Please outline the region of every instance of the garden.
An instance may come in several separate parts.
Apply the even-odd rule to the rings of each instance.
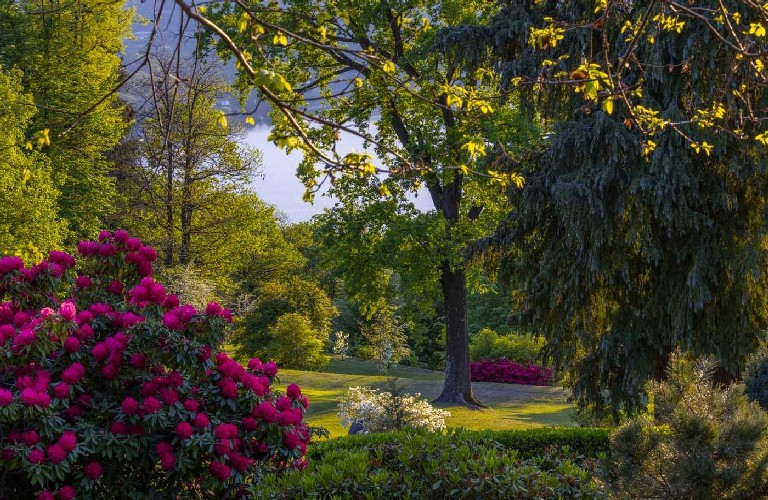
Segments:
[[[768,499],[768,20],[766,4],[734,0],[498,0],[272,0],[133,2],[0,1],[0,498],[16,499],[577,498]]]

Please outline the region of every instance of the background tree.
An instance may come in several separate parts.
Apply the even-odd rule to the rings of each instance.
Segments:
[[[559,369],[570,374],[580,405],[633,411],[645,405],[644,381],[661,376],[669,354],[678,346],[697,355],[711,353],[728,372],[737,373],[768,325],[766,254],[764,249],[767,176],[764,134],[766,101],[764,64],[766,11],[751,2],[723,1],[683,2],[650,0],[634,2],[509,2],[489,25],[504,81],[527,90],[529,107],[536,103],[543,119],[552,124],[547,145],[535,167],[526,172],[526,190],[512,198],[515,208],[493,241],[511,243],[503,247],[526,283],[527,300],[519,313],[548,339],[548,351]]]
[[[269,345],[273,342],[275,330],[273,329],[280,318],[288,314],[298,315],[306,321],[313,334],[313,338],[327,339],[330,333],[332,319],[337,312],[330,299],[316,283],[297,276],[292,276],[282,280],[266,282],[254,291],[254,302],[250,312],[237,327],[232,339],[241,357],[265,356]]]
[[[325,345],[329,335],[316,329],[308,318],[298,313],[287,313],[279,317],[269,329],[269,341],[263,349],[263,356],[278,363],[281,367],[308,370],[316,370],[328,364],[330,358],[324,354]]]
[[[123,108],[115,92],[120,79],[121,63],[119,54],[123,49],[122,41],[129,36],[132,11],[126,10],[122,1],[110,2],[91,0],[40,2],[3,0],[0,4],[0,65],[23,72],[23,87],[25,92],[31,94],[38,111],[28,122],[27,137],[47,129],[51,145],[44,150],[50,160],[51,176],[55,189],[60,192],[57,202],[58,215],[67,225],[63,235],[70,244],[86,236],[94,236],[101,227],[102,218],[112,210],[115,193],[114,186],[108,174],[110,167],[106,154],[119,143],[127,127]]]
[[[437,50],[444,42],[437,28],[463,22],[477,25],[497,9],[486,2],[377,2],[363,3],[343,0],[330,2],[292,1],[266,11],[259,3],[240,2],[212,7],[205,18],[181,0],[176,3],[223,41],[223,48],[235,53],[242,76],[240,83],[245,90],[256,88],[275,108],[272,140],[288,149],[300,148],[306,155],[298,174],[312,191],[321,172],[327,173],[333,183],[346,174],[360,175],[383,196],[401,196],[405,191],[425,186],[436,208],[430,219],[434,240],[431,262],[437,262],[437,279],[445,306],[446,328],[446,384],[438,402],[477,405],[470,386],[466,299],[466,276],[461,251],[471,236],[483,204],[474,207],[465,197],[467,192],[494,183],[522,182],[509,168],[517,136],[499,133],[502,126],[517,125],[513,108],[496,108],[498,89],[493,73],[477,64],[485,51],[482,47],[470,64],[453,52],[444,54]],[[364,153],[338,154],[335,146],[340,131],[350,131],[368,138],[385,164],[381,171],[390,175],[382,181],[372,175],[377,169]],[[509,153],[496,163],[480,161],[488,146]],[[309,108],[318,98],[323,106]],[[368,124],[378,119],[375,131]]]
[[[241,239],[248,236],[247,226],[259,223],[265,214],[272,218],[272,211],[248,191],[249,181],[260,165],[260,153],[243,145],[244,135],[241,128],[228,125],[222,112],[214,108],[217,98],[226,90],[214,66],[203,62],[199,54],[194,55],[189,63],[173,63],[183,55],[175,54],[167,59],[162,55],[152,59],[148,81],[138,86],[139,96],[149,96],[145,105],[137,107],[138,124],[126,148],[133,151],[118,173],[125,206],[121,211],[128,226],[142,225],[140,233],[161,248],[165,266],[196,264],[214,270],[235,262],[247,247]]]
[[[22,147],[25,142],[26,128],[35,111],[32,102],[32,97],[22,91],[19,74],[15,71],[7,75],[0,66],[0,254],[13,254],[23,249],[44,253],[56,248],[62,243],[64,226],[58,216],[57,203],[59,194],[52,184],[50,163],[46,156],[38,151],[25,151]]]

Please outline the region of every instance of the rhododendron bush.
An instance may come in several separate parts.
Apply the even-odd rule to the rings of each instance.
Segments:
[[[545,368],[539,365],[527,364],[521,364],[506,360],[499,360],[495,361],[485,360],[470,363],[471,380],[475,382],[486,382],[511,383],[525,385],[540,385],[544,386],[552,384],[553,372],[551,368]]]
[[[0,257],[0,477],[0,497],[53,499],[126,497],[137,498],[174,498],[236,496],[244,484],[257,481],[261,475],[285,468],[303,466],[309,431],[302,418],[309,401],[293,383],[282,396],[271,388],[278,366],[253,359],[245,368],[218,351],[231,318],[229,311],[212,302],[202,312],[180,302],[151,277],[155,251],[124,231],[102,232],[98,241],[78,244],[79,261],[65,252],[53,252],[41,263],[26,268],[18,257]]]

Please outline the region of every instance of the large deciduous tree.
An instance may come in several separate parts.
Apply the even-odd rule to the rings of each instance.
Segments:
[[[101,227],[101,219],[111,211],[115,194],[113,183],[108,175],[110,164],[105,154],[121,140],[127,125],[116,91],[120,79],[121,63],[119,53],[123,48],[122,41],[129,36],[132,13],[125,9],[122,1],[109,2],[90,0],[39,2],[1,0],[0,5],[0,64],[6,68],[22,70],[24,91],[31,94],[38,111],[29,121],[27,136],[46,130],[50,143],[44,154],[50,158],[51,176],[55,187],[60,193],[57,203],[58,216],[67,223],[66,242],[73,243],[79,238],[95,235]]]
[[[122,214],[115,222],[132,229],[159,246],[165,267],[193,265],[204,266],[209,275],[220,276],[234,273],[255,243],[256,234],[266,230],[265,223],[274,225],[273,210],[249,191],[249,183],[260,165],[261,154],[245,145],[242,127],[227,124],[223,113],[215,108],[216,100],[225,90],[215,66],[203,63],[198,55],[192,56],[192,62],[178,60],[182,54],[153,58],[146,82],[137,87],[137,126],[122,150],[116,176],[124,195],[121,200]]]
[[[527,281],[527,306],[521,311],[548,339],[548,349],[558,368],[568,372],[581,405],[632,411],[645,404],[644,384],[649,378],[660,376],[670,353],[678,346],[697,355],[711,353],[730,373],[738,373],[746,355],[753,350],[768,325],[768,261],[765,220],[768,185],[766,123],[768,73],[765,68],[767,12],[753,1],[512,1],[489,24],[505,83],[530,90],[544,119],[553,124],[549,140],[534,169],[525,173],[527,184],[521,195],[512,197],[517,208],[499,233],[524,251],[519,271]]]
[[[522,183],[511,168],[514,156],[514,140],[519,137],[502,128],[518,129],[515,110],[500,105],[497,77],[482,64],[487,51],[480,39],[457,50],[442,51],[446,44],[441,27],[465,23],[469,32],[486,33],[481,25],[497,9],[493,3],[477,1],[334,1],[300,0],[265,6],[260,2],[245,1],[207,6],[205,11],[179,0],[177,4],[221,40],[222,53],[235,55],[241,72],[240,84],[245,91],[255,88],[274,107],[272,140],[287,149],[301,149],[306,155],[298,173],[312,192],[323,175],[333,184],[345,176],[359,177],[367,187],[375,187],[379,197],[394,197],[423,185],[435,206],[431,219],[430,270],[434,273],[445,303],[446,331],[446,381],[438,402],[478,406],[470,385],[467,317],[466,264],[461,254],[476,226],[483,226],[481,193],[472,205],[464,198],[469,190],[493,193],[493,184]],[[384,163],[378,168],[365,153],[340,154],[336,151],[340,132],[364,136]],[[497,149],[496,162],[486,161],[486,149]]]
[[[32,105],[32,97],[22,92],[19,73],[6,74],[0,66],[0,254],[11,254],[28,249],[31,253],[44,252],[57,248],[62,242],[63,225],[57,214],[58,191],[53,187],[50,177],[50,164],[47,158],[38,151],[26,152],[21,148],[25,141],[25,129],[35,111]]]

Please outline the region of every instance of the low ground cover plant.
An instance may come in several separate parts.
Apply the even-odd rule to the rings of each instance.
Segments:
[[[217,303],[209,303],[203,311],[181,303],[152,278],[152,262],[157,258],[155,251],[123,231],[103,232],[98,240],[78,244],[78,258],[63,252],[52,252],[46,260],[28,267],[17,257],[0,257],[0,477],[0,497],[49,499],[96,498],[215,498],[234,495],[272,471],[306,465],[304,458],[310,433],[302,418],[309,401],[294,383],[282,395],[271,388],[278,366],[252,359],[246,368],[218,350],[232,316]]]
[[[516,363],[509,360],[483,360],[470,363],[471,380],[474,382],[486,382],[509,383],[528,385],[551,385],[553,380],[553,372],[551,368],[547,368],[537,365]]]

